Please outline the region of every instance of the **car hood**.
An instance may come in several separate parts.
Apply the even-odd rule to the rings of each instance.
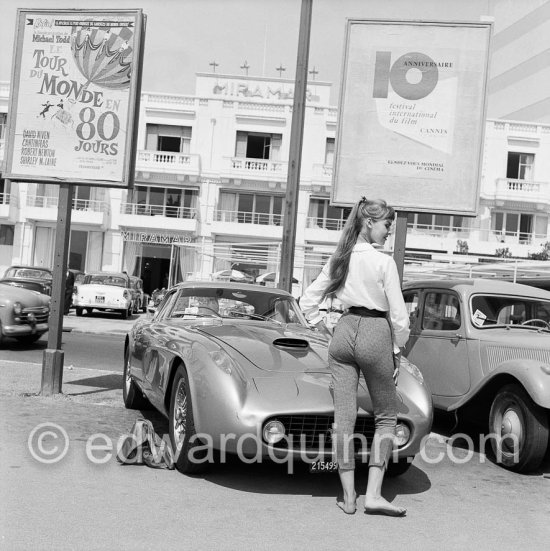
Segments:
[[[8,300],[11,302],[21,302],[24,307],[48,305],[49,300],[48,296],[35,291],[20,287],[4,284],[0,284],[0,297]]]
[[[319,372],[324,373],[328,372],[327,353],[328,348],[325,341],[314,337],[308,338],[309,331],[289,330],[285,327],[268,324],[257,325],[247,324],[234,325],[200,326],[197,330],[221,341],[227,346],[233,348],[260,369],[275,372]]]

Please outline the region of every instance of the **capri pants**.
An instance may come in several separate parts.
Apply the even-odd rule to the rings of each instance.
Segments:
[[[397,418],[397,394],[393,377],[392,335],[387,318],[364,317],[346,312],[340,319],[336,326],[329,348],[329,364],[332,374],[335,413],[334,430],[337,463],[341,471],[355,468],[353,433],[357,416],[357,395],[359,376],[359,369],[363,373],[372,402],[375,420],[375,432],[369,459],[369,466],[385,467],[392,452]]]

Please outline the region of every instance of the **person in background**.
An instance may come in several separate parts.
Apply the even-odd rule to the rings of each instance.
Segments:
[[[394,379],[394,365],[398,365],[400,348],[406,344],[409,336],[409,319],[401,291],[397,267],[393,258],[374,248],[385,244],[395,217],[395,211],[382,200],[369,200],[363,197],[352,209],[344,227],[336,250],[314,282],[307,288],[300,301],[300,306],[309,322],[327,331],[317,309],[326,298],[337,298],[346,310],[336,324],[329,347],[329,366],[332,373],[335,412],[334,431],[338,471],[343,490],[343,500],[337,500],[338,505],[347,515],[356,512],[354,445],[352,438],[357,414],[357,393],[359,374],[363,373],[373,405],[375,420],[375,433],[369,457],[369,471],[364,507],[366,513],[405,516],[405,508],[395,506],[382,497],[381,490],[386,467],[392,452],[397,416],[398,399]]]

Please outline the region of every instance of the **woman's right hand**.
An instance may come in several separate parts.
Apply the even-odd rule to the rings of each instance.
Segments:
[[[313,328],[329,338],[329,339],[332,338],[332,331],[328,328],[323,320],[320,320],[320,321],[313,325],[312,326]]]

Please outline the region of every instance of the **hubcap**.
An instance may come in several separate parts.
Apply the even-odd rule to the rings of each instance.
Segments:
[[[502,439],[502,451],[505,453],[513,453],[516,449],[516,442],[520,447],[523,439],[523,426],[522,421],[518,413],[515,409],[507,409],[503,414],[500,430],[500,434]]]
[[[176,443],[180,442],[184,439],[186,431],[187,405],[187,399],[184,380],[183,379],[178,382],[175,399],[173,416],[174,422],[174,435]]]
[[[125,383],[126,393],[128,393],[130,389],[131,382],[130,367],[129,358],[128,354],[126,354],[125,369]]]

